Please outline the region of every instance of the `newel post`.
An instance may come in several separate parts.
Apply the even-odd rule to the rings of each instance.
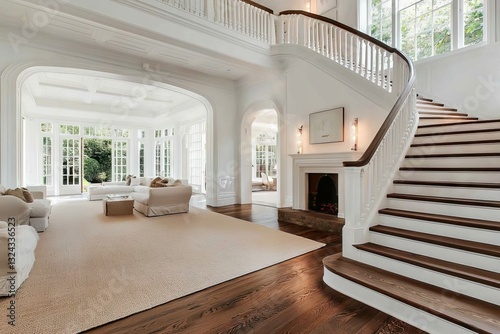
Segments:
[[[342,231],[343,237],[343,256],[346,257],[356,259],[356,250],[353,245],[364,243],[366,241],[365,234],[365,226],[363,226],[362,216],[363,200],[363,186],[364,168],[356,167],[344,167],[345,185],[344,190],[345,224]]]

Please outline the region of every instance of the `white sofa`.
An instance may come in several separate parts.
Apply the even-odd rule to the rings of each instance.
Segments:
[[[189,204],[192,193],[192,187],[189,185],[181,184],[174,186],[157,188],[145,187],[136,188],[138,189],[130,194],[134,201],[134,208],[148,217],[187,212],[189,211]]]
[[[39,238],[37,233],[33,227],[25,225],[15,227],[15,263],[11,269],[8,262],[9,256],[8,246],[10,237],[8,232],[12,232],[12,228],[8,226],[8,222],[0,221],[0,296],[6,296],[13,295],[23,282],[27,279],[35,261],[35,256],[34,252],[38,242]]]
[[[178,181],[173,185],[165,187],[151,187],[149,186],[153,178],[143,177],[133,181],[128,187],[125,181],[121,182],[106,182],[101,185],[88,186],[88,196],[89,200],[101,200],[105,198],[110,194],[129,194],[134,200],[134,208],[148,217],[187,212],[189,211],[189,202],[192,195],[192,187],[187,184],[187,180],[181,180],[180,185]],[[138,185],[134,185],[134,182],[139,183]]]
[[[132,181],[131,185],[126,185],[126,181],[112,182],[104,182],[98,185],[92,185],[88,186],[87,191],[88,197],[90,201],[106,199],[107,195],[114,194],[131,194],[134,192],[140,191],[143,189],[149,188],[150,183],[153,178],[151,177],[140,177]],[[187,180],[181,179],[182,184],[187,184]]]
[[[0,221],[6,221],[12,217],[16,219],[19,225],[30,225],[35,228],[36,231],[43,232],[48,227],[51,210],[51,201],[45,198],[45,191],[31,191],[29,186],[28,188],[33,196],[34,199],[32,203],[27,203],[15,196],[5,195],[6,189],[0,183]]]

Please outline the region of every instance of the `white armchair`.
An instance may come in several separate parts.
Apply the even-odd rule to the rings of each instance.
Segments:
[[[6,296],[13,295],[23,282],[27,279],[35,261],[35,257],[34,252],[38,242],[39,236],[33,227],[26,225],[14,226],[9,226],[7,222],[0,221],[0,296]],[[14,243],[15,263],[9,265],[9,249],[12,245],[14,239]]]
[[[267,173],[261,172],[262,183],[264,187],[268,190],[273,189],[273,179],[268,177]]]

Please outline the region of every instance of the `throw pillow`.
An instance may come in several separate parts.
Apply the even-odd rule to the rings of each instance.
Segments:
[[[33,195],[31,194],[27,188],[21,188],[23,192],[23,196],[24,196],[26,202],[29,203],[33,203],[34,199]]]
[[[6,188],[2,185],[0,183],[0,195],[4,195],[6,190]]]
[[[15,188],[17,189],[8,189],[5,191],[5,195],[11,195],[17,197],[26,202],[26,200],[23,193],[23,190],[19,188]]]
[[[176,186],[183,184],[182,183],[182,181],[178,179],[174,181],[173,185]]]
[[[132,177],[134,176],[130,175],[127,175],[126,178],[126,185],[129,186],[130,186]]]
[[[154,187],[167,187],[170,185],[160,182],[156,182]]]
[[[163,180],[159,177],[155,177],[152,181],[151,180],[150,187],[155,187],[155,185],[157,182]]]
[[[140,184],[140,179],[134,176],[134,177],[131,178],[130,186],[139,186]]]
[[[169,178],[163,178],[160,182],[165,184],[169,183]]]

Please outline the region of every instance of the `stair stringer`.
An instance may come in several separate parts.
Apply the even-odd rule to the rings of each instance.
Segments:
[[[475,332],[434,315],[397,300],[388,296],[337,275],[325,268],[324,271],[323,281],[328,285],[336,288],[334,289],[350,297],[408,323],[415,327],[432,334],[452,333],[457,334],[469,334]]]

